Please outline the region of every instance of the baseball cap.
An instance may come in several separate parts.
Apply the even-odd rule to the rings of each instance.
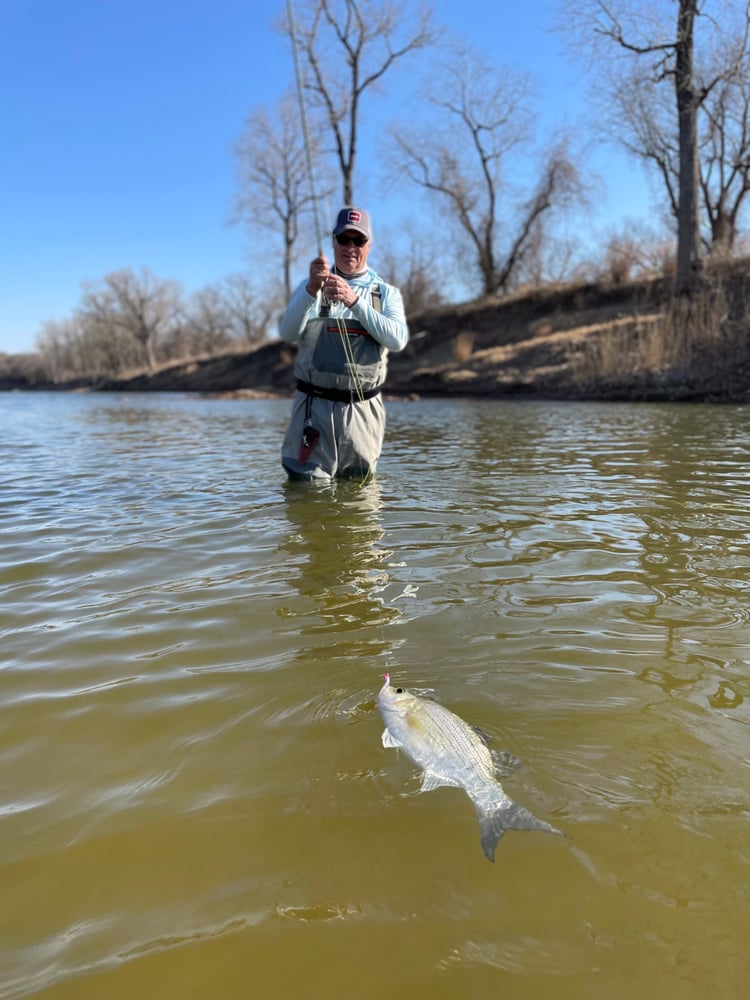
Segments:
[[[345,231],[350,230],[356,231],[361,233],[370,240],[372,237],[371,225],[369,215],[365,210],[350,206],[346,206],[339,211],[335,227],[333,231],[334,236],[338,235]]]

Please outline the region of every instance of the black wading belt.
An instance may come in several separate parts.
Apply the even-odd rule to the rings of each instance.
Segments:
[[[373,398],[381,392],[381,387],[368,390],[342,390],[322,388],[302,380],[297,380],[296,388],[300,391],[311,397],[322,398],[330,401],[339,402],[352,403]]]

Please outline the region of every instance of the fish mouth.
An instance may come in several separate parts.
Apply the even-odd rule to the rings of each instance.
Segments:
[[[378,700],[381,701],[388,697],[388,693],[390,689],[390,675],[387,671],[384,676],[385,682],[381,688],[378,694]]]
[[[409,693],[399,686],[395,688],[391,686],[389,673],[385,673],[385,682],[378,693],[377,700],[381,708],[386,709],[391,713],[395,712],[402,715],[408,712],[408,707],[410,702]]]

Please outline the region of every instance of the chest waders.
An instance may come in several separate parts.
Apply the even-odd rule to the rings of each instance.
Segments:
[[[308,321],[298,347],[294,370],[297,378],[297,389],[309,396],[327,399],[331,401],[353,403],[377,395],[385,381],[387,366],[387,349],[373,338],[358,320],[330,317],[328,306],[322,306],[319,316]],[[381,287],[376,286],[370,291],[373,308],[382,313]]]
[[[358,320],[331,317],[329,307],[324,305],[319,316],[308,321],[298,346],[295,367],[298,394],[282,451],[282,461],[291,478],[343,475],[365,475],[374,470],[381,449],[385,425],[385,413],[379,395],[386,376],[388,350],[372,338]],[[382,313],[381,287],[377,285],[361,294],[370,295],[373,308]]]

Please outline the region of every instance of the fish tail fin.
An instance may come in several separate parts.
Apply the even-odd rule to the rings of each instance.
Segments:
[[[482,847],[485,855],[489,860],[494,862],[496,845],[507,829],[526,830],[537,830],[565,836],[562,832],[547,822],[535,816],[531,812],[521,805],[508,800],[505,804],[490,810],[485,810],[478,806],[476,810],[480,827]]]

